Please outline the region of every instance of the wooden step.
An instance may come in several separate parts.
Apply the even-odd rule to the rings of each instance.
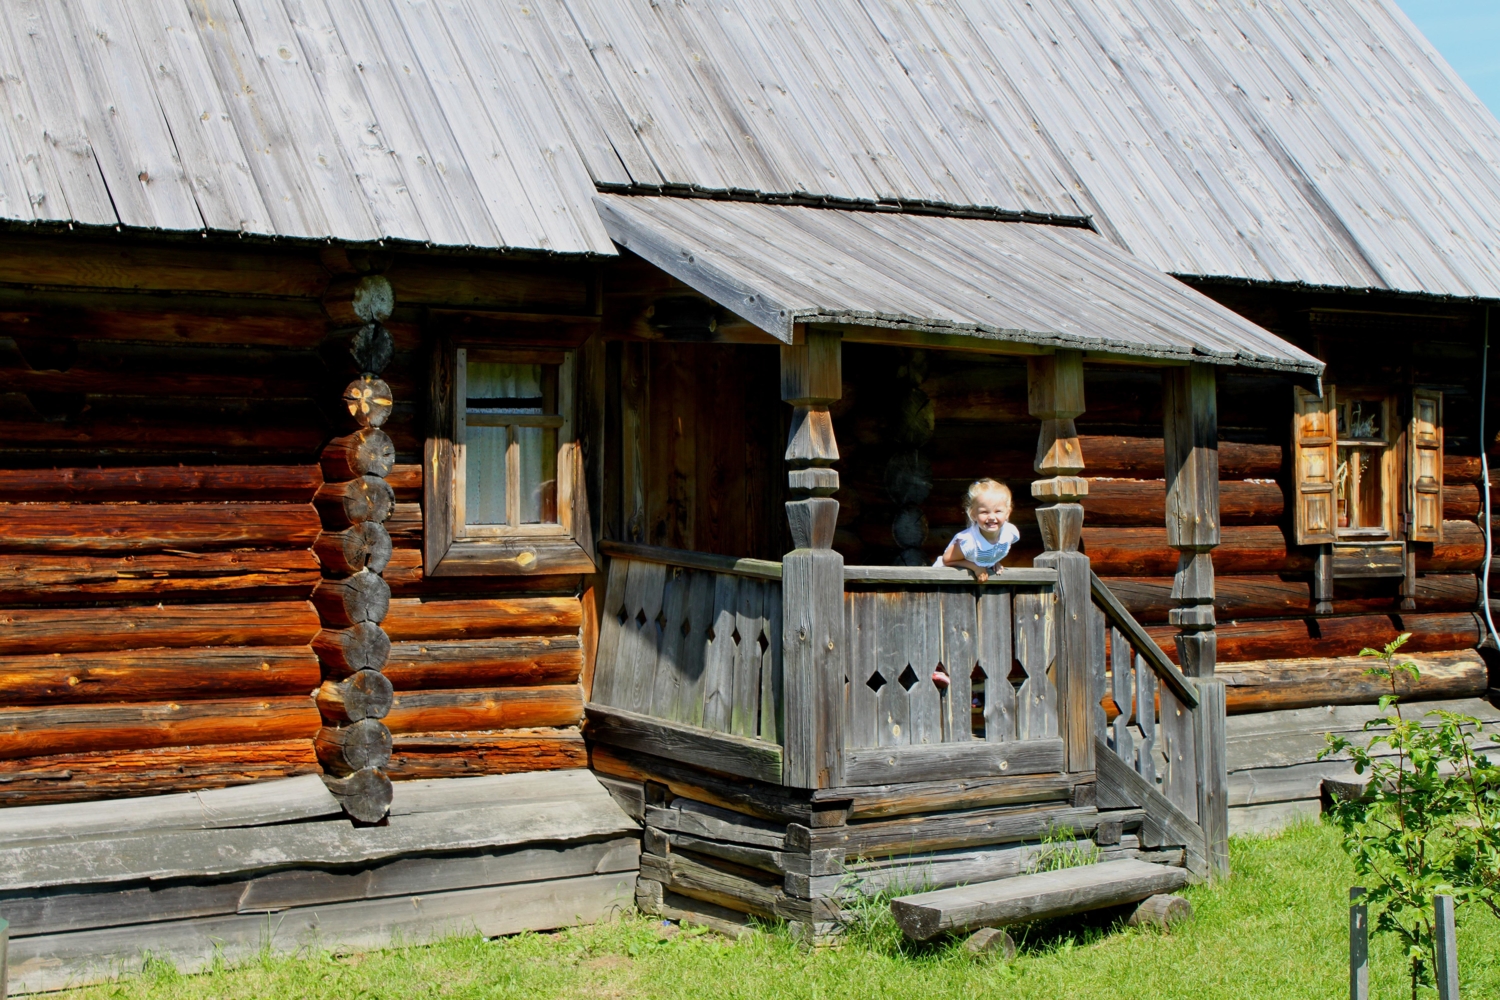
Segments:
[[[1049,872],[1043,872],[900,897],[891,901],[892,914],[907,938],[925,941],[943,933],[961,932],[1061,916],[1140,901],[1155,894],[1171,892],[1187,884],[1191,878],[1185,869],[1127,859]]]

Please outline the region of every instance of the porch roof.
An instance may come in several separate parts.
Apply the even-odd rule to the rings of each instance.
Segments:
[[[1148,266],[1085,229],[1031,223],[654,196],[598,195],[594,201],[610,238],[778,339],[790,343],[796,323],[844,324],[961,335],[990,340],[1176,361],[1190,360],[1320,374],[1323,363],[1177,280]]]

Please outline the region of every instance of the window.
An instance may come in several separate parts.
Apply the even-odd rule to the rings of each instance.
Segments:
[[[1295,520],[1297,544],[1321,544],[1339,541],[1441,541],[1442,532],[1442,393],[1423,389],[1414,390],[1403,408],[1401,397],[1387,392],[1348,390],[1342,393],[1326,385],[1322,397],[1298,387],[1295,392],[1293,460],[1297,486]]]
[[[428,575],[594,572],[573,422],[574,351],[441,346],[434,361],[432,426],[426,456],[424,523],[425,570]]]

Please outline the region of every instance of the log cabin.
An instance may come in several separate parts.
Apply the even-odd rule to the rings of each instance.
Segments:
[[[34,992],[113,975],[150,953],[183,966],[310,942],[353,949],[459,930],[495,935],[598,919],[627,906],[732,930],[750,915],[782,919],[812,942],[838,934],[846,893],[1024,879],[1060,832],[1101,853],[1097,896],[1117,903],[1227,870],[1227,836],[1311,813],[1348,765],[1315,759],[1326,731],[1360,728],[1380,694],[1356,654],[1403,631],[1423,677],[1405,696],[1500,721],[1486,702],[1488,309],[1500,296],[1500,125],[1389,0],[1192,5],[1179,0],[678,3],[161,0],[125,5],[39,1],[0,9],[0,407],[0,915],[10,922],[11,990]],[[931,565],[964,523],[960,496],[981,475],[1009,482],[1021,539],[991,582]],[[972,926],[936,904],[909,904],[914,937]]]

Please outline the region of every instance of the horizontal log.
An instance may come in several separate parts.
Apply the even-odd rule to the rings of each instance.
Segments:
[[[315,497],[314,505],[326,527],[336,530],[363,522],[385,522],[395,510],[394,492],[385,480],[375,475],[364,475],[358,478],[343,482],[322,484]]]
[[[1086,835],[1096,827],[1098,812],[1094,807],[1073,807],[1053,804],[1000,807],[927,816],[909,816],[820,829],[793,824],[788,827],[786,847],[791,850],[843,850],[845,857],[872,857],[909,854],[1033,840],[1071,830],[1075,836]]]
[[[432,598],[441,596],[470,597],[482,594],[569,595],[579,592],[579,574],[542,574],[479,576],[442,576],[429,578],[424,575],[422,551],[414,548],[394,548],[382,574],[391,587],[393,595]]]
[[[191,502],[226,501],[287,502],[310,503],[323,479],[314,465],[235,465],[231,466],[13,469],[0,470],[0,501],[30,503],[64,501],[100,503],[112,501]]]
[[[395,734],[392,755],[386,771],[396,781],[424,778],[439,778],[583,768],[588,766],[587,751],[582,735],[577,729],[539,729],[503,732]]]
[[[0,551],[79,552],[129,551],[135,553],[164,549],[208,550],[247,547],[294,548],[311,546],[320,528],[316,512],[307,504],[273,503],[151,504],[86,504],[30,503],[0,505]]]
[[[1166,544],[1166,528],[1089,527],[1086,521],[1083,531],[1084,549],[1099,576],[1165,576],[1175,573],[1179,553]],[[1290,545],[1283,528],[1271,526],[1223,527],[1220,545],[1212,551],[1216,574],[1233,575],[1309,572],[1312,568],[1313,548]],[[1447,573],[1474,572],[1483,558],[1483,537],[1475,523],[1449,520],[1444,523],[1445,542],[1417,547],[1417,570],[1423,573]]]
[[[694,766],[706,768],[725,774],[772,783],[780,782],[783,774],[783,749],[777,744],[708,730],[693,726],[599,705],[591,704],[588,709],[588,733],[592,739],[639,752],[674,759],[691,760]]]
[[[970,425],[961,429],[955,425],[943,426],[923,452],[928,454],[935,479],[975,478],[976,454],[985,474],[1003,479],[1028,481],[1033,478],[1034,447],[997,452],[993,443],[993,425]],[[1134,437],[1083,433],[1079,438],[1088,475],[1150,480],[1164,478],[1164,445],[1161,437]],[[1283,462],[1281,445],[1249,444],[1221,440],[1219,444],[1220,479],[1274,479],[1280,474]]]
[[[306,549],[274,551],[226,551],[195,553],[178,552],[119,556],[53,555],[30,552],[0,555],[0,603],[48,603],[182,598],[190,595],[250,597],[307,597],[320,578],[317,560]]]
[[[394,546],[399,549],[421,548],[422,542],[422,511],[420,503],[398,501],[391,516],[385,521],[385,527],[390,534]]]
[[[394,464],[385,477],[395,492],[398,502],[418,502],[422,499],[423,481],[423,467],[419,464]]]
[[[317,658],[307,646],[288,647],[206,647],[0,657],[0,706],[199,699],[304,694],[317,686],[321,675]]]
[[[11,391],[114,395],[123,391],[142,396],[292,399],[310,399],[322,394],[328,375],[324,362],[315,351],[231,345],[195,346],[126,342],[94,337],[41,339],[23,334],[16,338],[0,337],[0,380],[13,387]]]
[[[815,812],[805,793],[775,784],[717,774],[689,764],[621,747],[591,741],[589,748],[590,767],[597,773],[635,782],[653,781],[666,786],[674,796],[683,797],[742,814],[781,823],[796,822],[811,823]]]
[[[1239,661],[1313,657],[1356,656],[1364,647],[1379,648],[1404,631],[1412,634],[1402,651],[1408,653],[1471,650],[1482,640],[1482,627],[1474,613],[1413,614],[1222,622],[1217,627],[1217,662],[1222,666]],[[1175,662],[1177,657],[1173,626],[1150,626],[1146,630]]]
[[[571,726],[580,723],[583,717],[582,692],[577,684],[461,690],[399,691],[384,722],[395,733],[425,733]]]
[[[1215,676],[1225,681],[1228,710],[1231,714],[1301,708],[1332,704],[1373,704],[1393,690],[1390,680],[1370,675],[1371,657],[1347,657],[1262,660],[1224,664]],[[1406,673],[1398,673],[1395,688],[1406,704],[1441,698],[1478,697],[1489,688],[1487,667],[1477,652],[1467,651],[1403,655],[1402,659],[1416,664],[1420,677],[1414,682]]]
[[[105,651],[159,647],[226,646],[289,646],[309,644],[320,628],[317,613],[307,600],[240,604],[158,605],[142,607],[102,608],[16,608],[0,610],[0,655]]]
[[[324,727],[317,730],[313,743],[318,760],[333,775],[346,776],[366,768],[381,768],[389,760],[393,738],[385,725],[375,720],[361,720],[342,727]]]
[[[230,407],[221,400],[174,399],[147,406],[137,397],[93,397],[87,398],[87,409],[44,413],[32,406],[0,409],[0,440],[6,452],[29,453],[59,465],[82,465],[97,461],[119,462],[126,455],[139,455],[137,465],[162,464],[159,456],[195,452],[205,457],[185,464],[210,464],[217,459],[244,462],[252,456],[265,455],[265,461],[284,461],[287,455],[314,457],[328,436],[322,413],[313,401],[249,401]],[[79,451],[98,455],[97,459],[63,457]]]
[[[384,671],[395,686],[404,691],[434,688],[451,688],[502,686],[532,686],[577,683],[584,666],[581,641],[576,636],[553,636],[450,641],[402,642],[393,645]]]
[[[345,578],[321,581],[314,590],[311,599],[324,625],[331,628],[342,628],[365,622],[379,624],[385,617],[390,605],[390,588],[380,576],[366,569]]]
[[[1467,483],[1479,483],[1482,478],[1482,468],[1480,456],[1466,456],[1446,453],[1444,457],[1444,485],[1455,485]]]
[[[328,274],[312,251],[254,250],[241,246],[219,249],[195,246],[161,247],[98,242],[82,245],[11,237],[0,243],[0,257],[6,284],[32,287],[105,289],[138,292],[204,292],[295,298],[319,298],[330,281]]]
[[[582,625],[581,605],[577,597],[537,597],[436,600],[424,601],[412,598],[393,598],[383,624],[387,633],[396,641],[445,640],[492,638],[504,635],[574,632]]]
[[[85,751],[73,754],[0,760],[0,807],[175,793],[239,785],[321,772],[311,740],[304,736],[291,740],[114,751]]]
[[[230,699],[207,701],[0,709],[0,760],[102,750],[271,741],[311,737],[321,723],[313,701],[305,694],[299,697]]]
[[[1215,609],[1220,622],[1249,618],[1287,617],[1311,614],[1313,607],[1309,580],[1287,580],[1271,575],[1219,576],[1215,580]],[[1103,580],[1135,618],[1148,624],[1166,623],[1169,611],[1179,605],[1171,596],[1173,577],[1155,577],[1110,577]],[[1419,612],[1460,611],[1473,608],[1478,598],[1477,578],[1471,573],[1418,575],[1415,599]],[[1352,581],[1342,581],[1336,586],[1332,614],[1341,615],[1375,611],[1397,611],[1401,600],[1398,581],[1379,581],[1361,586]]]
[[[1445,486],[1443,494],[1443,515],[1446,520],[1473,520],[1482,514],[1482,490],[1478,484],[1457,484],[1450,486]],[[1492,510],[1496,499],[1492,496]]]

